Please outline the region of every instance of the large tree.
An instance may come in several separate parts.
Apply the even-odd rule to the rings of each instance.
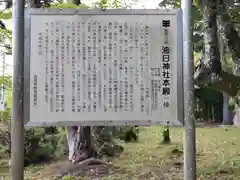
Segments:
[[[204,45],[205,43],[204,50],[204,55],[201,62],[198,67],[195,73],[195,79],[197,83],[222,91],[233,97],[238,95],[240,88],[240,77],[228,72],[224,71],[222,68],[220,59],[218,38],[217,37],[218,30],[222,36],[224,41],[228,46],[232,54],[232,58],[234,62],[239,61],[240,53],[239,48],[240,43],[238,33],[234,26],[230,16],[229,16],[224,0],[209,0],[205,2],[203,7],[204,21]]]
[[[199,32],[200,30],[203,35],[203,38],[195,35],[199,33],[194,34],[193,40],[196,40],[196,37],[202,39],[202,43],[198,43],[194,42],[195,46],[200,44],[200,48],[202,56],[199,61],[195,70],[194,78],[196,83],[201,86],[206,86],[222,92],[232,97],[236,100],[236,104],[239,104],[238,97],[239,99],[240,85],[240,76],[232,71],[226,71],[221,60],[219,45],[220,45],[219,39],[223,39],[223,44],[227,47],[232,56],[232,60],[234,63],[234,68],[239,71],[240,57],[240,39],[238,29],[235,25],[240,19],[239,10],[239,6],[236,5],[234,0],[194,0],[193,7],[193,26],[195,31]],[[160,6],[164,6],[179,7],[180,3],[180,0],[163,0],[160,4]]]
[[[230,1],[218,0],[208,0],[202,2],[201,7],[203,13],[204,19],[203,23],[204,25],[204,55],[195,73],[195,79],[197,83],[207,86],[226,93],[231,96],[235,99],[236,109],[234,119],[234,124],[239,124],[238,122],[240,118],[239,113],[239,102],[240,78],[239,74],[240,50],[240,42],[238,30],[234,25],[234,21],[239,19],[239,14],[234,13],[236,15],[231,17],[230,11],[232,14],[236,11],[239,11],[239,7],[236,7],[234,3]],[[229,50],[232,55],[232,60],[235,64],[234,65],[234,71],[230,72],[224,71],[222,67],[219,46],[220,43],[218,42],[221,37],[224,41],[225,45],[227,46]],[[218,38],[218,31],[220,35],[220,38]]]
[[[229,47],[229,49],[232,54],[232,58],[234,62],[240,62],[240,43],[239,38],[238,31],[235,27],[234,22],[236,18],[240,18],[239,14],[235,12],[240,9],[234,5],[234,0],[196,0],[193,4],[193,23],[194,31],[198,24],[203,25],[202,31],[204,34],[204,46],[202,50],[203,55],[200,62],[199,62],[195,72],[195,79],[198,84],[210,87],[226,93],[231,96],[236,97],[240,89],[240,77],[234,75],[223,70],[220,59],[218,37],[218,30],[223,39],[225,44]],[[161,6],[180,7],[180,0],[163,0],[159,5]],[[231,11],[232,16],[229,15]]]

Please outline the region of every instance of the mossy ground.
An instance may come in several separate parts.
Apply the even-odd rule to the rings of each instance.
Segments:
[[[164,128],[155,126],[153,127],[144,127],[140,128],[140,135],[139,142],[124,144],[124,152],[117,158],[112,160],[110,164],[110,173],[99,179],[112,179],[126,180],[130,179],[135,180],[147,179],[166,180],[179,180],[183,179],[183,128],[170,128],[171,138],[171,144],[161,144],[161,134]],[[240,138],[239,140],[240,129],[229,127],[223,128],[196,128],[197,140],[197,172],[199,180],[212,180],[216,179],[221,180],[240,180]],[[58,162],[54,162],[42,165],[32,166],[25,169],[25,179],[53,179],[57,168],[62,168],[68,165],[67,161],[62,161]],[[0,176],[7,180],[9,176],[4,158],[0,165]],[[67,176],[62,179],[76,179],[76,177]],[[79,177],[78,179],[83,179]]]

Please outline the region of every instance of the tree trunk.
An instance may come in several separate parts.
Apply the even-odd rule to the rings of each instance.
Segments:
[[[215,116],[216,120],[216,123],[222,123],[223,119],[223,96],[221,93],[219,96],[219,101],[218,102],[214,104],[215,114],[216,112],[216,118]]]
[[[71,127],[66,127],[67,132],[67,136],[69,152],[69,160],[75,163],[88,158],[88,157],[92,156],[93,152],[91,144],[91,129],[88,125],[88,127],[80,127],[75,126]],[[28,6],[31,8],[40,8],[41,6],[41,0],[28,0]],[[78,3],[77,1],[75,2],[75,1],[73,2]],[[48,1],[43,1],[46,2]]]
[[[69,160],[73,162],[71,163],[76,163],[80,161],[84,160],[92,156],[93,154],[93,147],[91,141],[91,127],[89,126],[74,126],[70,127],[67,127],[67,135],[69,150]],[[80,5],[81,4],[81,0],[72,0],[72,3],[76,5]]]
[[[231,96],[237,96],[240,89],[240,77],[226,72],[222,70],[221,66],[219,50],[218,45],[217,31],[219,26],[221,34],[224,35],[224,40],[228,45],[232,53],[237,61],[239,55],[240,49],[240,39],[238,35],[231,22],[231,20],[226,11],[223,1],[219,0],[221,5],[217,4],[216,0],[207,0],[206,6],[204,10],[205,38],[205,57],[197,68],[194,76],[196,83],[205,85],[211,88],[215,89],[219,91],[224,92]],[[217,16],[218,18],[218,25],[217,22]]]
[[[72,3],[76,5],[80,5],[81,4],[81,0],[72,0]]]
[[[28,0],[28,6],[31,8],[40,8],[41,6],[41,0]]]
[[[204,36],[204,55],[202,59],[200,59],[200,63],[194,76],[197,81],[197,83],[202,84],[208,85],[213,82],[218,81],[220,80],[219,76],[222,69],[221,70],[220,55],[218,49],[217,27],[217,23],[216,18],[217,17],[216,4],[214,0],[208,0],[206,4],[203,14],[204,26],[205,31]]]
[[[235,28],[230,16],[229,15],[227,11],[226,6],[223,1],[224,0],[219,0],[218,6],[219,14],[217,20],[218,20],[218,24],[219,30],[223,37],[223,39],[228,46],[232,54],[232,57],[233,61],[235,64],[233,71],[235,75],[239,78],[240,76],[240,39],[238,31]],[[235,110],[234,112],[235,114],[231,123],[238,126],[240,125],[240,110],[239,91],[240,86],[239,85],[236,87],[238,91],[235,98],[236,102]]]
[[[239,126],[240,124],[240,105],[239,96],[235,98],[236,102],[234,111],[233,124],[237,126]],[[239,76],[240,74],[240,65],[236,64],[235,64],[233,68],[233,71],[236,76]]]
[[[80,127],[74,126],[68,126],[70,127],[66,127],[67,131],[67,136],[69,151],[69,160],[73,162],[74,163],[84,160],[92,156],[93,154],[93,149],[91,143],[91,129],[88,125],[88,127],[78,126]]]
[[[240,38],[238,32],[235,28],[230,16],[229,16],[224,0],[218,0],[217,6],[218,12],[218,16],[217,20],[218,24],[218,29],[221,34],[223,37],[223,39],[228,46],[231,52],[233,57],[233,61],[237,64],[240,64]]]
[[[236,103],[239,105],[240,75],[239,77],[240,61],[240,38],[238,33],[234,26],[228,13],[225,5],[223,0],[208,0],[206,6],[204,10],[205,22],[205,29],[206,27],[205,36],[205,57],[203,61],[197,69],[196,74],[195,72],[194,77],[197,83],[206,85],[211,88],[224,92],[230,96],[235,97]],[[217,30],[219,30],[222,36],[224,41],[228,46],[232,54],[233,61],[235,62],[235,67],[238,73],[234,75],[226,72],[222,70],[221,65],[219,54],[219,50],[217,41]],[[240,125],[240,109],[238,105],[235,110],[235,116],[233,120],[235,124]]]
[[[229,98],[227,94],[223,93],[223,119],[222,124],[225,125],[232,125],[233,123],[232,117],[230,116],[229,107],[228,109]]]

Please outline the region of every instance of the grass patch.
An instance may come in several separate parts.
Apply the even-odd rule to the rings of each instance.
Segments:
[[[136,180],[140,179],[173,180],[178,180],[183,179],[183,128],[170,128],[171,138],[171,144],[161,144],[161,133],[163,128],[154,126],[156,127],[146,127],[140,128],[140,135],[139,142],[134,143],[124,144],[124,151],[119,158],[115,159],[110,163],[112,168],[109,176],[100,179],[109,179],[124,180],[131,179]],[[221,180],[240,180],[240,141],[239,139],[240,129],[236,128],[198,128],[196,132],[197,134],[197,168],[199,180],[212,180],[216,179]],[[43,166],[28,167],[26,170],[26,179],[32,179],[32,177],[36,177],[36,179],[41,179],[41,174],[47,169],[49,170],[50,165],[41,165]],[[0,176],[7,178],[6,173],[7,168],[2,166],[0,162]],[[71,179],[71,177],[66,177],[66,179]],[[51,176],[49,179],[53,179]]]

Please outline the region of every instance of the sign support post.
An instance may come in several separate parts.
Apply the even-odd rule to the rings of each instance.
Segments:
[[[184,180],[196,180],[196,140],[195,129],[194,106],[194,82],[193,80],[194,74],[193,67],[194,69],[193,58],[192,35],[193,34],[191,24],[192,2],[192,0],[182,0],[181,6],[183,13],[183,60],[184,92]]]
[[[13,100],[12,105],[12,109],[11,132],[11,170],[10,168],[11,174],[11,180],[24,180],[24,126],[23,107],[24,103],[23,102],[23,98],[24,64],[24,4],[25,0],[13,0],[13,30],[12,35],[13,47],[13,92],[12,96]]]

